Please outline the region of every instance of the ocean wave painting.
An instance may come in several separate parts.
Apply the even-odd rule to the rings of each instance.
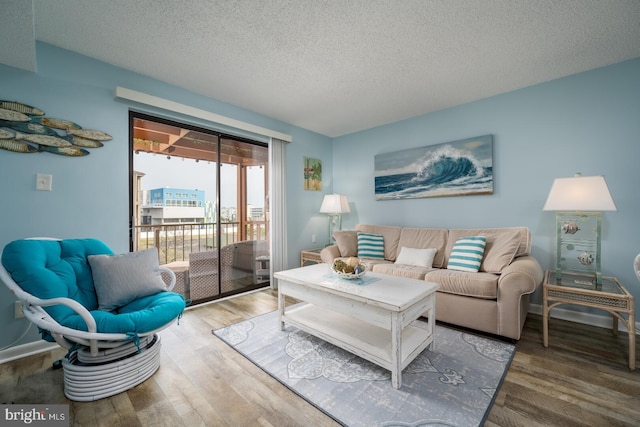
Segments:
[[[397,199],[489,194],[493,194],[493,167],[492,162],[493,140],[492,134],[478,137],[429,146],[375,155],[375,200],[393,200]]]

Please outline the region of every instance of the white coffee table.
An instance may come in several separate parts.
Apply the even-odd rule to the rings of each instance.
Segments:
[[[368,272],[364,276],[365,284],[338,278],[331,272],[328,264],[318,264],[275,273],[278,289],[279,328],[284,329],[285,322],[391,371],[393,388],[401,388],[401,372],[419,354],[428,347],[433,349],[435,318],[435,292],[439,285],[435,283]],[[286,306],[285,296],[296,298],[304,303]],[[428,318],[419,319],[424,313]]]

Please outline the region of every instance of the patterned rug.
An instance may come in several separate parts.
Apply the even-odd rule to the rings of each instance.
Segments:
[[[277,315],[275,311],[212,332],[259,367],[341,424],[348,426],[422,427],[431,426],[477,426],[483,424],[515,352],[515,345],[436,325],[435,351],[424,350],[402,373],[402,387],[397,390],[391,386],[390,372],[320,339],[316,338],[289,325],[281,332],[278,327]]]

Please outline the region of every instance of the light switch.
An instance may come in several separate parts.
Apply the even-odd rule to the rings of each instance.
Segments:
[[[38,173],[36,176],[36,190],[47,191],[51,191],[52,189],[52,175],[48,174],[42,174]]]

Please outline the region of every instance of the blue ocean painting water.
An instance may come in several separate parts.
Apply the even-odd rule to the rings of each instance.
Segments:
[[[424,147],[376,155],[375,160],[375,190],[376,200],[434,197],[493,193],[492,134],[479,137]]]

